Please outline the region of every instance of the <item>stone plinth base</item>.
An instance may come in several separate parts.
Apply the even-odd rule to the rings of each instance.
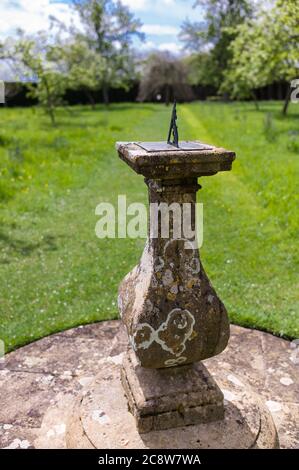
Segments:
[[[128,401],[129,408],[136,420],[137,429],[141,433],[209,422],[220,420],[224,418],[223,394],[210,374],[203,364],[199,362],[191,365],[159,369],[151,369],[140,367],[133,352],[129,351],[125,356],[121,377],[122,382]]]
[[[70,413],[66,429],[66,443],[68,448],[128,449],[133,448],[199,449],[204,448],[278,448],[278,440],[276,430],[270,413],[258,396],[252,390],[248,384],[235,376],[234,383],[227,379],[229,372],[223,369],[216,372],[214,378],[224,395],[224,404],[225,416],[223,420],[202,424],[183,426],[178,428],[148,432],[144,434],[139,433],[136,426],[135,419],[128,409],[128,405],[121,382],[121,363],[117,364],[107,361],[91,386],[86,389],[83,395],[75,401]]]

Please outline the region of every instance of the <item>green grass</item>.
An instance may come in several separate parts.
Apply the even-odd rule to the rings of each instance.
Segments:
[[[140,104],[111,105],[109,112],[100,107],[95,112],[86,107],[74,107],[72,113],[59,109],[56,129],[49,126],[47,117],[34,109],[0,109],[0,335],[9,350],[51,333],[80,324],[107,319],[117,318],[117,287],[122,278],[138,262],[145,240],[117,239],[96,239],[94,228],[98,218],[95,214],[95,206],[102,201],[117,203],[117,194],[126,194],[129,202],[147,202],[144,180],[118,159],[114,146],[116,140],[164,140],[167,134],[170,110],[162,105]],[[198,199],[204,203],[204,243],[201,251],[203,262],[207,272],[229,312],[232,322],[266,330],[289,337],[299,337],[298,266],[298,200],[299,106],[291,105],[288,118],[282,118],[279,113],[281,103],[263,103],[261,112],[255,111],[250,103],[221,104],[217,103],[195,103],[178,107],[180,135],[186,139],[196,138],[234,150],[238,154],[232,172],[201,179],[202,188]]]

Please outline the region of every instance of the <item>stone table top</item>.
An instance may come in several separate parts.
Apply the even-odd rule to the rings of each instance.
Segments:
[[[80,392],[93,381],[94,377],[107,361],[119,364],[122,360],[122,354],[127,345],[127,337],[119,321],[108,321],[76,328],[41,339],[7,355],[0,363],[0,448],[65,448],[65,424],[69,405]],[[299,448],[299,350],[293,343],[260,331],[247,329],[232,325],[231,336],[227,349],[219,355],[203,362],[211,370],[222,367],[229,371],[228,380],[233,382],[238,380],[235,374],[242,377],[262,396],[271,412],[278,431],[281,448]]]
[[[186,178],[213,175],[220,171],[227,171],[231,170],[233,160],[235,159],[235,152],[212,146],[207,146],[208,148],[194,150],[178,149],[172,146],[173,150],[147,151],[135,142],[116,142],[116,148],[120,157],[124,161],[137,173],[152,178]],[[193,143],[201,144],[198,140]]]

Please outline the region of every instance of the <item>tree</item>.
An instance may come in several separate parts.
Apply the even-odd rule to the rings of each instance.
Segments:
[[[199,79],[204,78],[204,82],[197,82],[208,85],[212,85],[219,89],[223,81],[228,63],[231,58],[231,53],[229,46],[236,36],[235,28],[253,15],[253,9],[248,0],[196,0],[194,7],[199,6],[203,8],[205,12],[205,16],[204,21],[195,23],[188,20],[183,23],[180,38],[185,44],[186,49],[200,54],[204,60],[203,64],[206,68],[199,75]]]
[[[229,94],[231,98],[243,99],[252,98],[257,109],[259,108],[254,89],[267,85],[269,79],[269,73],[264,63],[267,59],[265,49],[262,47],[257,47],[258,43],[261,46],[261,42],[266,42],[268,39],[265,31],[258,24],[258,28],[252,21],[241,25],[237,29],[238,33],[235,39],[230,46],[232,57],[230,61],[222,84],[220,90]]]
[[[95,108],[95,102],[93,92],[99,89],[99,85],[103,79],[103,75],[105,70],[105,62],[102,56],[94,50],[90,49],[85,40],[78,38],[73,41],[66,43],[61,46],[61,58],[65,63],[65,67],[68,80],[68,88],[73,89],[79,89],[83,90],[88,98],[93,109]]]
[[[59,68],[59,60],[61,57],[61,50],[53,42],[49,40],[48,34],[44,32],[40,32],[35,36],[27,36],[19,29],[17,39],[7,41],[2,45],[1,54],[2,59],[8,62],[16,77],[22,82],[26,83],[28,90],[28,96],[38,100],[39,104],[49,116],[53,125],[55,125],[55,108],[63,103],[63,97],[67,84],[67,79],[63,70]]]
[[[272,49],[269,55],[271,62],[270,67],[276,75],[278,80],[285,80],[290,83],[293,79],[298,78],[299,72],[299,57],[298,53],[299,49],[299,4],[297,0],[278,0],[276,6],[273,10],[273,18],[274,24],[271,23],[271,18],[268,17],[268,27],[274,26],[271,40],[272,41]],[[285,102],[282,111],[284,115],[286,114],[290,100],[291,92],[291,84],[289,84],[289,88],[285,98]]]
[[[148,59],[145,64],[140,84],[138,99],[142,101],[149,99],[156,99],[157,95],[161,94],[164,98],[166,105],[168,105],[171,99],[175,98],[178,100],[188,100],[192,99],[193,95],[191,87],[188,84],[188,71],[186,65],[180,60],[165,52],[152,54]]]
[[[298,56],[299,44],[299,3],[295,0],[278,0],[272,9],[262,12],[257,20],[244,23],[237,28],[237,35],[231,46],[232,56],[222,89],[228,91],[232,97],[243,98],[252,94],[254,89],[277,81],[290,81],[298,76],[299,68]],[[289,87],[282,112],[286,115],[291,93],[291,87]]]
[[[126,87],[130,81],[134,68],[134,64],[132,59],[131,46],[134,36],[143,39],[144,35],[140,32],[141,22],[137,20],[127,7],[117,0],[74,0],[75,7],[79,14],[82,22],[85,27],[85,31],[84,38],[91,49],[101,55],[104,61],[105,67],[99,83],[102,89],[104,103],[109,104],[109,87],[114,86],[118,87],[121,86]],[[82,33],[77,32],[77,36],[82,37]]]
[[[32,99],[37,99],[39,104],[50,117],[52,125],[56,124],[55,111],[57,107],[63,104],[63,98],[67,85],[67,79],[65,73],[59,69],[59,64],[58,60],[61,56],[61,50],[54,45],[47,43],[47,35],[44,33],[39,33],[36,39],[28,39],[24,37],[16,44],[16,53],[21,55],[21,59],[25,67],[30,80],[27,85],[29,90],[28,94]]]
[[[218,83],[217,74],[217,70],[215,70],[215,65],[208,52],[202,52],[198,53],[189,54],[184,60],[184,61],[188,69],[188,80],[191,85],[197,85],[212,86],[217,87]]]

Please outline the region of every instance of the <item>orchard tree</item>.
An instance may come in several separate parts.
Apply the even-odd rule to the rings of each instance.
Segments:
[[[138,99],[141,101],[157,99],[157,95],[164,96],[165,104],[168,105],[171,99],[184,100],[191,100],[193,96],[192,90],[188,83],[188,71],[186,66],[183,61],[166,52],[164,53],[157,53],[150,55],[145,64],[140,83]]]
[[[65,74],[57,67],[57,56],[60,56],[59,51],[52,45],[43,44],[45,47],[40,48],[41,42],[40,43],[41,35],[39,35],[38,41],[22,39],[17,45],[17,50],[21,53],[23,63],[27,70],[31,80],[28,84],[29,91],[28,96],[34,99],[37,99],[39,104],[50,117],[53,126],[56,122],[55,115],[56,107],[63,105],[63,98],[67,85],[67,79]]]
[[[223,81],[228,63],[231,58],[231,53],[229,46],[236,36],[235,28],[253,15],[252,3],[247,0],[197,0],[193,7],[202,7],[205,13],[203,22],[193,22],[188,20],[183,23],[180,38],[185,44],[186,49],[196,54],[199,54],[199,67],[205,67],[198,74],[199,83],[207,85],[211,85],[219,89]],[[197,64],[193,55],[193,60],[192,65]]]
[[[198,85],[198,84],[207,86],[211,85],[218,88],[217,68],[211,57],[211,55],[207,52],[202,52],[200,53],[196,53],[190,54],[185,57],[184,61],[187,67],[188,71],[188,80],[191,85]]]
[[[142,25],[140,21],[130,12],[129,8],[117,0],[74,0],[75,7],[78,12],[85,29],[84,38],[91,49],[102,57],[104,62],[104,69],[99,82],[103,95],[103,100],[105,104],[109,104],[109,88],[113,86],[118,87],[126,87],[130,81],[134,70],[134,63],[132,57],[131,45],[134,37],[144,40],[144,35],[139,31]]]
[[[271,39],[271,43],[268,45],[269,49],[267,49],[269,64],[268,66],[277,80],[284,80],[289,82],[289,88],[286,95],[282,113],[286,115],[291,95],[291,81],[299,77],[299,4],[297,0],[278,0],[272,12],[266,16],[267,18],[266,23],[269,30],[272,29]]]
[[[99,85],[102,81],[105,70],[105,61],[99,53],[89,47],[85,40],[78,38],[76,40],[66,43],[61,46],[61,58],[65,65],[68,83],[68,88],[73,89],[79,89],[84,91],[93,109],[95,108],[95,101],[93,93],[94,92],[99,89]]]
[[[67,84],[67,78],[63,70],[59,61],[61,57],[61,50],[54,43],[50,42],[47,32],[41,32],[34,36],[27,36],[19,29],[17,39],[7,41],[2,48],[2,57],[10,66],[14,73],[16,80],[26,83],[28,90],[27,95],[37,100],[39,104],[49,116],[53,125],[55,125],[55,111],[57,107],[63,103],[63,97]]]
[[[249,22],[239,26],[237,30],[238,32],[237,36],[230,46],[232,57],[229,63],[220,91],[227,93],[232,99],[243,99],[252,98],[257,109],[259,108],[257,99],[255,93],[255,89],[267,85],[272,78],[266,65],[267,57],[265,46],[269,40],[267,31],[262,26],[257,23]]]
[[[278,81],[286,81],[290,83],[293,79],[298,78],[299,72],[299,58],[298,54],[299,46],[299,3],[295,0],[278,0],[272,9],[262,12],[258,20],[248,22],[239,26],[237,32],[237,37],[231,45],[232,58],[229,67],[222,89],[228,91],[232,97],[243,98],[251,95],[254,89]],[[291,83],[290,85],[285,100],[282,112],[286,115],[291,93]]]

